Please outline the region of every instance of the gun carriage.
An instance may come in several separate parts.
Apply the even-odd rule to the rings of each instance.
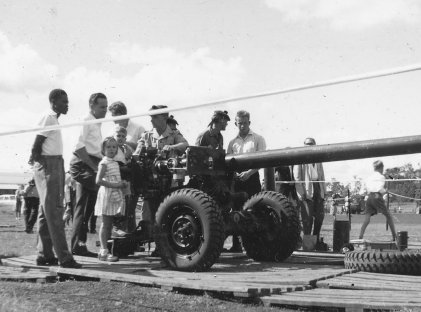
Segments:
[[[174,269],[188,271],[201,271],[209,269],[217,260],[222,251],[225,238],[232,234],[241,236],[244,248],[248,256],[257,261],[283,261],[291,255],[299,239],[300,229],[298,213],[283,195],[273,191],[274,180],[270,169],[265,171],[266,189],[248,199],[246,193],[237,193],[232,191],[232,184],[235,178],[235,172],[255,168],[269,168],[282,165],[290,165],[317,162],[325,162],[415,153],[421,152],[421,136],[404,137],[283,149],[236,155],[225,155],[224,151],[203,147],[189,146],[184,156],[170,158],[154,149],[142,149],[139,155],[133,157],[131,165],[134,187],[145,202],[153,202],[157,207],[154,226],[141,221],[135,232],[119,238],[112,238],[110,247],[115,255],[123,256],[133,253],[137,245],[154,240],[164,261]],[[184,184],[184,176],[188,176],[188,181]]]

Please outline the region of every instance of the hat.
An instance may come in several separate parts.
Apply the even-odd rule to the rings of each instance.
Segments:
[[[175,120],[173,115],[172,116],[171,114],[167,120],[167,124],[172,124],[179,125],[177,121]]]
[[[316,145],[316,142],[314,138],[309,137],[304,140],[304,145]]]
[[[160,109],[169,108],[165,105],[154,105],[149,109],[152,110],[156,110]]]
[[[227,111],[226,111],[216,110],[218,111],[214,111],[214,113],[212,117],[212,122],[223,119],[227,119],[225,120],[230,121],[230,119]]]

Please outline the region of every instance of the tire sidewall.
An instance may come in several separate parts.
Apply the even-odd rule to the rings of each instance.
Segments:
[[[207,269],[206,258],[217,251],[218,257],[222,250],[223,244],[216,241],[219,237],[214,237],[214,230],[223,232],[223,224],[222,219],[219,215],[220,222],[219,226],[213,222],[209,222],[209,215],[201,204],[201,201],[196,199],[188,194],[198,194],[206,196],[206,201],[211,199],[213,207],[216,207],[216,203],[208,196],[204,193],[200,191],[192,189],[183,189],[175,191],[167,196],[159,207],[156,216],[156,220],[155,241],[160,251],[163,260],[170,266],[181,270],[193,271]],[[179,205],[186,205],[195,213],[199,220],[203,239],[197,250],[190,255],[190,259],[186,256],[179,256],[172,246],[169,236],[171,234],[167,232],[166,224],[168,215],[172,212],[173,207]],[[214,250],[217,244],[219,250]]]

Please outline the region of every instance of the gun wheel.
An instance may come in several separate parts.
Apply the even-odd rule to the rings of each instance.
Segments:
[[[399,274],[406,275],[421,275],[421,252],[417,250],[411,251],[388,251],[371,250],[367,251],[357,251],[349,252],[345,254],[344,264],[346,269],[356,269],[360,271],[379,273]]]
[[[224,239],[224,232],[223,221],[220,210],[214,200],[205,193],[195,189],[181,189],[175,191],[166,197],[163,202],[159,207],[156,216],[157,228],[155,241],[163,259],[169,266],[175,269],[186,271],[203,271],[209,269],[219,257],[223,247]]]
[[[257,261],[275,261],[280,262],[288,258],[295,249],[300,237],[300,227],[298,214],[296,210],[290,203],[285,196],[279,193],[270,191],[265,191],[257,194],[250,198],[244,205],[243,209],[251,214],[255,220],[259,225],[259,229],[256,233],[243,235],[242,238],[243,246],[248,256]]]

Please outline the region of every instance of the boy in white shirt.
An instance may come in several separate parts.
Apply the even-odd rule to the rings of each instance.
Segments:
[[[376,214],[380,212],[384,214],[390,227],[392,234],[393,242],[396,238],[396,233],[394,224],[393,219],[388,208],[386,206],[383,196],[386,192],[385,185],[385,178],[383,174],[384,166],[383,161],[378,160],[373,163],[374,173],[367,178],[365,187],[367,192],[368,198],[366,202],[365,218],[360,231],[359,239],[362,239],[365,231],[370,221],[371,216]]]

